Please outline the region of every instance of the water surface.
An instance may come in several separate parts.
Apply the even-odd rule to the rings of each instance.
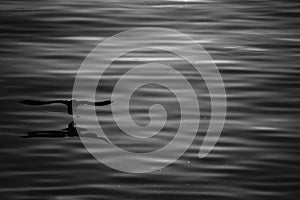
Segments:
[[[297,14],[300,6],[298,1],[269,0],[253,1],[220,0],[204,1],[200,0],[184,1],[174,0],[140,1],[127,0],[111,1],[19,1],[11,0],[1,2],[0,35],[1,73],[0,77],[1,89],[1,117],[0,196],[5,199],[216,199],[297,199],[300,178],[299,167],[299,116],[300,85],[299,76],[299,21]],[[210,114],[208,92],[200,76],[195,76],[188,64],[175,58],[166,52],[131,52],[116,62],[114,68],[107,72],[99,88],[99,100],[105,100],[113,89],[111,84],[130,65],[143,64],[138,58],[146,57],[152,61],[170,64],[185,74],[198,85],[198,96],[202,99],[201,126],[197,137],[190,149],[179,160],[162,170],[146,174],[131,174],[115,171],[100,163],[89,154],[78,137],[50,138],[37,138],[25,139],[20,137],[31,131],[62,130],[72,121],[72,117],[66,113],[66,106],[57,105],[34,107],[23,105],[18,102],[25,99],[46,100],[58,99],[67,100],[71,99],[75,75],[86,55],[102,40],[123,31],[138,27],[163,27],[177,30],[190,35],[204,47],[215,61],[222,75],[226,87],[228,106],[227,119],[220,139],[213,151],[205,159],[198,159],[197,154],[207,127]],[[135,94],[136,98],[132,103],[136,113],[134,117],[144,126],[149,120],[145,114],[148,97],[153,97],[160,102],[167,102],[165,106],[170,106],[168,122],[160,139],[154,138],[149,141],[134,140],[122,135],[111,119],[110,106],[99,108],[100,121],[109,134],[109,138],[124,149],[137,152],[147,152],[161,147],[167,143],[178,126],[177,102],[172,93],[155,85],[147,85]]]

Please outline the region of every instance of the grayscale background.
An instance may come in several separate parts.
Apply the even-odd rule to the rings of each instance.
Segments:
[[[4,0],[0,2],[0,81],[1,85],[0,108],[0,198],[4,200],[17,199],[62,199],[206,199],[299,199],[300,167],[299,147],[300,143],[299,122],[300,112],[300,70],[299,63],[300,53],[299,22],[300,2],[296,0],[285,1],[281,0],[195,0],[185,1],[159,0],[155,1],[133,0],[110,0],[38,1],[28,0],[24,1]],[[140,27],[160,27],[172,29],[185,33],[196,39],[208,52],[219,68],[226,88],[228,105],[226,122],[221,136],[213,151],[205,159],[198,159],[197,154],[209,122],[210,111],[209,96],[205,84],[200,77],[193,79],[201,95],[201,122],[199,132],[192,146],[179,160],[162,170],[146,174],[133,174],[116,171],[100,163],[89,154],[78,137],[50,138],[20,138],[30,131],[63,130],[72,121],[72,117],[66,113],[66,107],[62,105],[37,106],[33,107],[18,103],[25,99],[49,101],[55,99],[70,100],[76,73],[87,54],[102,40],[129,29]],[[160,136],[149,141],[133,140],[122,134],[112,120],[110,106],[99,108],[99,120],[110,140],[126,150],[136,152],[149,152],[166,145],[178,127],[178,104],[174,95],[165,88],[149,84],[136,93],[132,101],[133,118],[142,125],[147,124],[149,120],[140,104],[151,105],[153,96],[165,103],[168,114],[168,121]],[[193,77],[194,71],[185,63],[164,52],[132,52],[114,63],[118,67],[107,72],[107,78],[99,82],[99,100],[107,99],[113,89],[113,85],[128,65],[143,64],[140,58],[148,57],[150,61],[155,61],[171,65],[183,71],[187,77]]]

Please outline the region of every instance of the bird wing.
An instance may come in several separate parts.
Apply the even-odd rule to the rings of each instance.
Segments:
[[[20,101],[20,103],[28,105],[46,105],[55,103],[59,103],[66,104],[66,101],[65,100],[61,100],[45,101],[29,100],[22,100],[24,101]]]
[[[110,100],[104,100],[106,101],[97,102],[83,101],[78,101],[76,102],[78,106],[83,105],[88,105],[103,106],[108,105],[112,103],[112,101]]]
[[[95,102],[95,106],[105,106],[110,104],[113,102],[110,100],[105,100],[107,101]]]

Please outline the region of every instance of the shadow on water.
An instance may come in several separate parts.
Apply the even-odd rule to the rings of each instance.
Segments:
[[[41,137],[49,137],[53,138],[62,137],[78,137],[79,135],[77,131],[73,121],[69,123],[68,127],[59,131],[54,130],[42,131],[38,131],[28,132],[27,135],[22,136],[22,138],[26,138]]]
[[[82,130],[82,131],[86,130],[86,129],[78,127],[76,128],[75,124],[74,126],[74,121],[73,121],[69,123],[67,128],[60,130],[54,130],[40,131],[36,131],[28,132],[27,135],[24,135],[20,137],[23,138],[55,138],[74,137],[79,137],[78,130]],[[83,135],[85,136],[80,136],[82,137],[95,138],[103,140],[107,143],[109,143],[109,141],[104,138],[96,136],[98,135],[94,133],[87,133]]]

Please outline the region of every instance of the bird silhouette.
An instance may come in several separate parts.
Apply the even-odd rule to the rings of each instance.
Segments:
[[[73,108],[76,108],[81,105],[88,105],[101,106],[105,106],[110,104],[114,101],[108,100],[107,100],[99,102],[80,101],[74,100],[58,100],[46,101],[28,100],[22,100],[24,101],[20,101],[20,103],[28,105],[37,106],[41,105],[58,104],[63,104],[67,106],[67,111],[69,115],[73,115]]]

